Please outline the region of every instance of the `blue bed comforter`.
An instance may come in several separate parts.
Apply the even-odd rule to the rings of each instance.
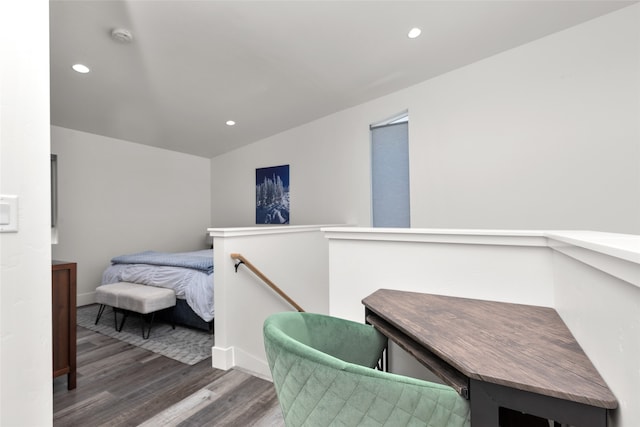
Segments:
[[[145,251],[143,252],[118,256],[111,259],[112,264],[142,264],[188,268],[204,272],[208,274],[213,274],[213,260],[212,256],[200,255],[196,253],[168,253],[152,251]]]

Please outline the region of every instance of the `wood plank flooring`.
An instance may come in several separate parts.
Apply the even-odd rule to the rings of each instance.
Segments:
[[[284,425],[272,383],[237,370],[224,371],[212,368],[210,358],[192,366],[186,365],[165,357],[78,326],[77,335],[77,389],[67,390],[66,375],[53,379],[53,426],[116,426],[179,426],[183,427],[218,426],[244,426],[275,427]]]

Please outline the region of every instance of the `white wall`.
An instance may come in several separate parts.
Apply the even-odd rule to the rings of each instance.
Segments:
[[[54,126],[51,128],[52,152],[58,154],[58,243],[53,246],[53,258],[78,262],[78,305],[93,303],[93,291],[100,283],[102,273],[113,256],[146,250],[179,251],[205,248],[209,240],[206,232],[210,219],[210,163],[208,159]]]
[[[255,225],[255,168],[290,164],[290,224],[344,223],[361,223],[369,219],[369,181],[368,120],[347,114],[334,116],[330,123],[323,120],[314,122],[212,159],[212,224],[217,227],[244,226]],[[386,112],[379,112],[383,117]]]
[[[49,91],[48,0],[0,2],[0,114],[0,194],[19,195],[18,233],[0,233],[0,426],[46,426],[52,424],[51,291],[49,188]]]
[[[212,159],[212,225],[220,227],[254,224],[254,168],[283,164],[291,164],[291,224],[332,222],[370,225],[370,189],[369,124],[409,109],[412,227],[556,229],[589,229],[640,234],[640,24],[640,5],[634,5],[395,93],[324,118]]]
[[[296,310],[260,280],[245,264],[235,271],[235,261],[229,256],[233,253],[239,253],[307,312],[329,313],[329,288],[328,243],[321,231],[321,226],[264,226],[250,228],[210,229],[214,244],[214,255],[215,345],[212,349],[212,363],[215,368],[227,369],[236,366],[264,377],[270,377],[264,347],[262,330],[264,321],[269,314],[282,311]]]
[[[412,159],[418,159],[418,167],[412,168],[412,203],[413,225],[419,227],[519,228],[604,230],[640,234],[640,5],[636,5],[429,81],[421,89],[422,102],[410,107],[411,123]]]

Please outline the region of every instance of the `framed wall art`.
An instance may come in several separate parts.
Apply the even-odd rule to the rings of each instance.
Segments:
[[[290,204],[289,191],[290,187],[289,174],[289,165],[276,166],[256,169],[256,224],[290,224]]]

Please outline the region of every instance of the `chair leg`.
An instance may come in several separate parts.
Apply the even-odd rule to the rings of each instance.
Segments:
[[[95,321],[95,325],[97,325],[106,307],[104,304],[100,304],[99,310]]]

